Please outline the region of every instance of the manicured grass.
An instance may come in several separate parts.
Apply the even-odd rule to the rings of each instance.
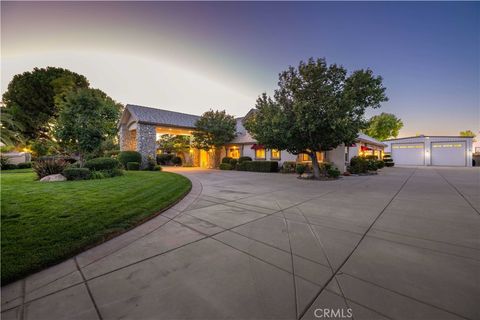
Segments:
[[[25,171],[14,170],[1,172],[1,277],[2,285],[15,280],[72,256],[90,246],[98,243],[135,225],[175,202],[190,190],[191,184],[187,178],[176,174],[165,172],[131,171],[120,177],[98,180],[41,183],[34,180],[35,174],[29,169]]]

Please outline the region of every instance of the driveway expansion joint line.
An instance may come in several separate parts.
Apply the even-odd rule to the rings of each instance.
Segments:
[[[326,283],[315,296],[306,307],[302,313],[299,318],[301,319],[306,313],[323,291],[326,287],[328,283],[332,280],[350,258],[357,249],[373,226],[393,201],[398,195],[414,174],[417,169],[415,168],[405,180],[397,191],[390,200],[380,212],[370,225],[351,252],[340,265],[335,273],[328,279]]]
[[[295,313],[295,317],[298,317],[298,309],[297,292],[295,270],[293,254],[293,250],[292,248],[289,230],[288,223],[285,217],[284,211],[279,211],[282,212],[284,222],[287,233],[290,251],[291,264],[292,272],[292,277],[294,293]],[[277,201],[275,201],[278,207],[280,208],[280,206]]]
[[[103,320],[103,318],[98,307],[96,302],[93,297],[93,296],[89,287],[88,281],[86,279],[81,269],[78,264],[76,257],[74,259],[76,267],[82,278],[86,288],[89,296],[91,300],[99,320]]]
[[[457,313],[432,304],[418,299],[414,297],[405,294],[391,289],[375,283],[368,280],[363,279],[349,273],[342,272],[342,274],[355,279],[366,283],[371,285],[401,296],[403,297],[417,302],[428,306],[445,312],[467,320],[473,320]]]
[[[332,274],[334,275],[332,281],[334,280],[338,287],[340,291],[342,297],[347,307],[349,307],[349,305],[347,301],[344,293],[340,283],[335,275],[335,272],[333,267],[328,256],[327,252],[322,243],[317,233],[312,227],[309,220],[301,209],[297,207],[297,209],[301,214],[307,222],[308,227],[310,231],[313,235],[320,247],[320,248],[326,259]],[[328,281],[325,285],[326,286],[328,285]],[[352,318],[354,319],[353,315]]]
[[[445,177],[436,169],[434,169],[434,172],[438,174],[439,176],[443,178],[443,180],[447,182],[447,184],[451,186],[458,194],[462,198],[463,198],[466,203],[479,215],[480,215],[480,211],[476,208],[473,205],[468,199],[468,198],[463,195],[458,188]]]

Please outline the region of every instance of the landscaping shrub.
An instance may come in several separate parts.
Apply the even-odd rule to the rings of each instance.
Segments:
[[[97,158],[87,161],[84,165],[84,167],[94,171],[111,170],[119,167],[120,163],[117,159],[113,158],[105,157],[100,157],[102,158]]]
[[[90,179],[96,180],[97,179],[104,179],[108,177],[111,177],[109,176],[103,172],[101,171],[92,171],[90,177]]]
[[[383,160],[377,160],[376,163],[377,168],[380,169],[384,168],[385,166],[385,164]]]
[[[222,157],[221,163],[224,163],[229,164],[232,159],[231,157],[224,157],[223,159]]]
[[[176,156],[174,157],[173,157],[171,161],[174,165],[178,166],[182,165],[182,159],[180,157]]]
[[[260,172],[277,172],[278,170],[278,162],[276,161],[247,161],[246,169],[247,171]]]
[[[356,174],[363,173],[367,173],[369,169],[369,161],[365,158],[356,156],[352,158],[350,162],[350,166],[348,167],[348,171],[351,173]]]
[[[162,171],[162,167],[159,165],[155,165],[154,170],[155,171]]]
[[[330,168],[325,172],[327,172],[327,176],[332,178],[336,178],[335,179],[339,177],[341,173],[339,169],[334,167]]]
[[[35,161],[32,166],[33,169],[39,179],[40,179],[46,176],[54,174],[61,174],[68,164],[65,160],[61,158],[56,159],[54,158],[50,158],[52,159],[39,160]]]
[[[222,170],[232,170],[232,165],[228,163],[222,163],[219,165],[219,169]]]
[[[245,161],[241,162],[239,161],[236,166],[236,170],[241,171],[247,171],[247,167],[248,163],[252,162],[250,161]]]
[[[68,167],[63,170],[62,174],[68,179],[66,180],[87,180],[91,178],[92,172],[87,168],[80,168]]]
[[[154,161],[153,157],[149,156],[147,158],[147,162],[146,166],[144,170],[149,171],[154,171],[155,169],[156,164],[157,166],[155,159]]]
[[[38,179],[40,179],[46,176],[54,174],[58,174],[62,173],[65,168],[67,167],[68,163],[67,163],[61,159],[59,160],[51,159],[47,159],[49,160],[38,160],[34,163],[32,167],[34,171],[37,175]]]
[[[141,163],[142,159],[142,157],[140,153],[135,151],[123,151],[119,153],[117,158],[120,163],[125,167],[123,168],[127,168],[127,163],[130,162],[134,162]]]
[[[22,169],[31,168],[32,166],[32,162],[21,162],[23,163],[19,163],[17,166],[18,169]]]
[[[117,157],[121,151],[119,150],[107,150],[109,151],[105,151],[104,154],[107,157]]]
[[[284,161],[282,167],[281,172],[284,173],[295,173],[296,162],[294,161]]]
[[[4,156],[0,155],[0,168],[5,170],[7,168],[5,168],[9,163],[9,158]]]
[[[140,163],[138,162],[128,162],[126,167],[128,171],[129,170],[134,171],[138,171],[140,168]]]
[[[296,164],[295,171],[298,175],[301,175],[305,173],[307,168],[304,164]]]
[[[72,164],[76,162],[77,162],[77,158],[71,157],[72,156],[56,155],[51,155],[49,156],[43,156],[38,158],[38,160],[54,160],[58,161],[62,160],[68,164]]]
[[[2,166],[2,170],[9,170],[18,169],[18,166],[16,164],[12,164],[8,163]]]
[[[238,163],[241,163],[247,161],[252,161],[252,158],[248,156],[243,156],[238,158]]]
[[[367,159],[366,158],[368,171],[377,171],[378,169],[377,164],[377,160],[375,159]]]
[[[230,161],[230,165],[232,166],[232,169],[236,167],[236,165],[238,162],[238,160],[234,158],[233,157]]]
[[[175,156],[172,154],[157,154],[156,159],[157,164],[163,165],[167,165],[171,163],[172,159]]]
[[[122,176],[124,175],[124,171],[122,169],[118,168],[115,168],[110,170],[106,170],[98,171],[104,175],[104,177],[111,177]]]

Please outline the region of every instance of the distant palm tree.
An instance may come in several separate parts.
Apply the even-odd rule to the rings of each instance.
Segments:
[[[13,118],[12,114],[8,113],[4,108],[0,108],[0,141],[6,145],[12,145],[18,143],[22,143],[23,139],[19,131],[23,130],[23,125],[19,123]]]

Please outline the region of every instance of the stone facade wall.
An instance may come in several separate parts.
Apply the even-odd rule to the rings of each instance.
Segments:
[[[142,168],[146,167],[148,156],[151,156],[154,160],[156,156],[156,128],[154,125],[150,125],[138,123],[137,126],[136,143],[137,151],[141,153],[142,157],[142,162],[141,166]]]
[[[120,151],[135,151],[136,149],[136,131],[134,130],[132,131],[128,130],[127,126],[124,124],[120,125],[119,135]]]

